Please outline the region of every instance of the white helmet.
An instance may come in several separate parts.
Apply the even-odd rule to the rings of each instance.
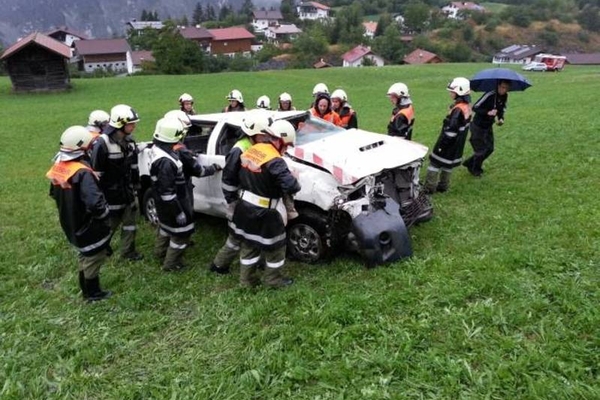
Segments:
[[[226,98],[226,99],[231,101],[232,100],[238,101],[240,103],[244,103],[242,93],[238,90],[235,89],[231,91]]]
[[[289,121],[283,120],[275,120],[266,130],[270,135],[282,139],[285,144],[292,145],[294,144],[296,136],[295,130],[293,126]]]
[[[267,110],[271,108],[270,104],[270,100],[268,96],[264,95],[262,96],[260,96],[257,100],[256,107],[262,109],[267,109]]]
[[[245,117],[242,122],[241,128],[244,133],[249,136],[254,136],[258,134],[264,133],[272,122],[271,118],[265,115],[269,113],[255,112],[251,112]]]
[[[455,93],[459,96],[464,96],[470,94],[470,81],[466,78],[462,77],[458,77],[453,79],[453,81],[447,86],[447,90]]]
[[[153,137],[158,140],[162,142],[169,143],[177,143],[184,137],[186,129],[183,123],[177,118],[163,118],[157,121],[155,131]]]
[[[193,97],[189,94],[187,93],[183,93],[179,98],[179,103],[184,104],[182,103],[188,101],[193,103],[194,101]]]
[[[129,123],[134,123],[139,121],[139,117],[135,110],[127,105],[121,104],[115,106],[111,109],[109,125],[115,128],[119,129]]]
[[[347,102],[347,95],[345,91],[341,89],[338,89],[334,91],[330,97],[332,99],[336,98],[341,100],[343,102]]]
[[[61,136],[60,141],[60,150],[63,152],[72,152],[80,150],[87,150],[94,136],[92,134],[88,129],[82,126],[71,126],[65,130]]]
[[[407,86],[403,83],[398,82],[390,86],[387,93],[388,96],[393,94],[399,97],[409,97],[409,90]]]
[[[176,118],[180,120],[186,129],[190,127],[192,123],[188,115],[188,114],[183,111],[179,110],[174,110],[167,112],[164,116],[164,118]]]
[[[290,94],[286,92],[282,93],[281,93],[278,100],[279,100],[279,102],[287,101],[292,102],[292,98]]]
[[[100,128],[102,128],[105,124],[109,122],[110,118],[110,115],[106,112],[102,110],[95,110],[90,113],[88,121],[88,125],[93,126]]]
[[[312,94],[315,96],[320,93],[325,93],[329,94],[329,90],[327,86],[323,83],[319,83],[314,86]]]

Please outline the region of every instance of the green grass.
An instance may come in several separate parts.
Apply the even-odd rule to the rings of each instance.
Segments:
[[[432,146],[450,100],[445,86],[454,76],[472,76],[483,64],[313,70],[189,76],[134,77],[75,81],[70,94],[10,95],[10,80],[1,77],[0,226],[0,398],[5,399],[577,399],[600,399],[599,279],[600,221],[597,174],[600,122],[596,107],[600,83],[597,67],[569,67],[560,73],[529,73],[534,86],[525,93],[511,93],[505,126],[496,130],[497,151],[486,164],[485,178],[473,179],[461,168],[455,171],[450,192],[434,196],[435,219],[412,229],[413,259],[367,271],[356,257],[345,255],[327,265],[309,266],[290,262],[287,268],[297,283],[288,289],[251,292],[239,288],[236,276],[211,276],[205,269],[226,237],[224,222],[200,216],[194,245],[186,256],[193,269],[178,275],[164,274],[150,255],[154,232],[141,221],[138,243],[147,260],[140,264],[123,263],[114,257],[101,272],[104,285],[116,293],[111,300],[88,306],[81,301],[77,287],[75,256],[62,234],[44,176],[63,130],[69,125],[85,123],[90,110],[127,102],[141,115],[137,139],[149,140],[155,121],[175,105],[182,91],[194,95],[198,112],[219,111],[229,89],[241,89],[250,105],[263,93],[274,99],[283,90],[291,93],[298,107],[309,105],[312,86],[318,81],[346,89],[358,114],[361,128],[384,132],[391,109],[385,93],[391,83],[402,80],[410,86],[416,109],[415,139]]]
[[[485,11],[493,14],[497,14],[501,12],[507,7],[508,7],[508,4],[500,3],[488,2],[479,3],[485,8]]]

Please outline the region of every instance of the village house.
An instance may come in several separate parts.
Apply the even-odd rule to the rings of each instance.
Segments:
[[[150,63],[154,63],[155,61],[151,51],[141,50],[139,51],[132,51],[131,56],[133,69],[133,73],[139,72],[143,71],[144,65],[148,65]]]
[[[304,2],[300,3],[297,7],[297,12],[299,19],[304,20],[310,20],[329,19],[331,16],[331,11],[330,7],[314,1]]]
[[[471,2],[452,2],[442,8],[442,11],[448,18],[453,19],[463,19],[461,12],[466,11],[470,11],[485,12],[485,8],[477,3]]]
[[[46,35],[63,43],[70,47],[74,47],[73,43],[77,40],[84,40],[89,39],[87,36],[73,31],[64,26],[58,27],[46,33]]]
[[[80,40],[75,42],[75,56],[78,58],[79,70],[84,71],[89,73],[99,69],[111,70],[115,72],[125,72],[131,74],[133,71],[133,67],[131,55],[131,49],[128,43],[125,39],[93,39],[91,40]]]
[[[564,55],[566,58],[567,63],[574,65],[600,65],[600,53],[569,53]]]
[[[283,25],[269,27],[265,32],[265,36],[270,42],[274,43],[278,43],[289,42],[294,39],[298,37],[303,31],[294,24],[289,24]]]
[[[163,29],[164,25],[162,21],[137,21],[136,19],[132,19],[125,24],[128,31],[133,31],[139,35],[143,33],[145,29],[153,29],[158,30]]]
[[[343,67],[360,67],[365,63],[365,59],[368,59],[370,64],[377,66],[383,66],[384,62],[383,58],[375,54],[371,51],[370,47],[360,45],[347,52],[342,55]]]
[[[410,53],[406,55],[403,59],[405,64],[430,64],[441,63],[442,60],[437,54],[418,48]]]
[[[283,16],[279,10],[253,10],[253,16],[252,25],[256,33],[261,33],[266,31],[270,27],[276,26],[280,24],[283,20]]]
[[[4,62],[15,92],[25,92],[53,90],[64,90],[70,88],[70,80],[68,66],[68,60],[71,56],[72,50],[69,46],[39,32],[34,32],[14,44],[5,50],[0,58]]]
[[[236,54],[250,55],[252,50],[252,44],[255,36],[243,27],[229,27],[231,28],[213,29],[208,29],[209,32],[212,36],[210,54],[216,55],[221,54],[229,56],[233,56]]]
[[[178,28],[178,32],[185,38],[194,42],[198,44],[201,49],[209,54],[211,51],[211,43],[213,39],[213,35],[209,31],[209,30],[200,26],[190,26],[186,27],[182,26]]]
[[[505,48],[504,48],[494,55],[492,63],[497,64],[527,64],[533,61],[536,55],[543,52],[544,50],[534,45],[518,45],[514,44]]]
[[[364,36],[369,38],[372,39],[375,37],[375,33],[377,29],[378,23],[379,22],[370,21],[366,22],[363,22],[362,24],[364,28]]]

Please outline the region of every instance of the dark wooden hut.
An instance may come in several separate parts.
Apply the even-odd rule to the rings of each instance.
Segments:
[[[68,60],[71,56],[71,48],[64,44],[39,32],[34,32],[6,49],[0,58],[5,64],[13,86],[13,90],[17,92],[33,91],[64,90],[70,88],[70,81],[68,65]]]

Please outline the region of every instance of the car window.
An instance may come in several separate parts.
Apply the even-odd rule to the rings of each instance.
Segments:
[[[301,145],[313,142],[345,131],[344,129],[324,120],[307,114],[307,118],[294,124],[297,128],[296,137],[296,145]]]
[[[184,140],[184,143],[192,152],[206,154],[207,150],[208,142],[211,133],[216,124],[215,122],[192,121],[192,125],[189,130]]]
[[[235,125],[229,124],[225,124],[217,140],[216,155],[227,155],[230,150],[232,149],[235,144],[243,135],[240,127]]]

